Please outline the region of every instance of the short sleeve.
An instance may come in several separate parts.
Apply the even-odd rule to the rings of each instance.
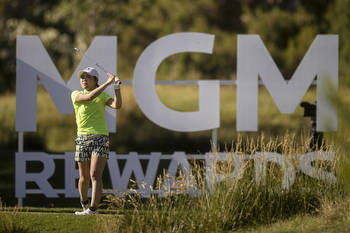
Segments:
[[[108,93],[104,92],[101,94],[102,100],[106,105],[107,103],[107,102],[111,97]]]
[[[75,100],[77,96],[80,92],[78,90],[74,90],[76,91],[73,91],[71,95],[71,99],[73,104],[75,103]]]

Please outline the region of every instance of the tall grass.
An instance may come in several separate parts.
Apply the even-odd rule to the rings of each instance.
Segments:
[[[30,233],[35,232],[23,226],[18,224],[18,220],[19,216],[18,215],[18,211],[15,209],[9,212],[7,212],[7,208],[2,206],[1,200],[0,203],[0,211],[2,212],[0,215],[0,233]]]
[[[345,191],[346,191],[347,195],[350,195],[350,159],[349,155],[350,147],[350,134],[349,130],[350,126],[350,120],[349,122],[350,117],[349,102],[346,97],[348,92],[346,89],[339,89],[339,95],[335,94],[336,92],[333,91],[332,86],[328,88],[331,89],[330,93],[330,98],[337,107],[338,111],[338,128],[339,130],[335,133],[329,136],[336,146],[337,153],[339,158],[339,166],[335,167],[338,169],[336,171],[339,177],[338,179],[343,183]]]
[[[224,232],[231,231],[243,226],[259,224],[267,224],[302,213],[316,213],[319,209],[323,200],[332,200],[342,196],[343,191],[341,183],[335,182],[329,182],[309,177],[298,170],[294,184],[286,188],[283,184],[283,174],[286,168],[275,163],[265,161],[265,178],[257,179],[255,165],[257,160],[265,159],[264,152],[275,152],[280,151],[283,155],[285,161],[290,161],[297,168],[299,161],[293,154],[303,154],[309,151],[307,139],[298,143],[293,135],[287,135],[277,140],[272,138],[266,143],[263,137],[255,140],[251,139],[242,140],[230,153],[229,160],[215,160],[216,154],[211,154],[214,161],[211,172],[207,172],[201,163],[194,163],[191,174],[183,174],[181,170],[169,189],[163,190],[164,197],[152,196],[147,199],[143,199],[137,194],[126,194],[121,197],[109,196],[107,200],[109,208],[118,209],[130,208],[132,212],[121,217],[117,216],[104,221],[101,219],[100,226],[101,232]],[[240,167],[238,174],[232,176],[236,164],[234,157],[246,154],[255,155],[258,150],[260,155],[254,159],[246,159]],[[337,162],[335,159],[332,163],[321,161],[313,165],[320,169],[325,169],[329,172],[334,172]],[[163,176],[158,180],[156,189],[166,187],[172,177]],[[216,179],[219,173],[222,178],[220,182],[210,183],[208,179]],[[195,190],[199,190],[199,195],[183,194]],[[325,147],[318,153],[334,149]],[[207,177],[211,175],[215,177]]]

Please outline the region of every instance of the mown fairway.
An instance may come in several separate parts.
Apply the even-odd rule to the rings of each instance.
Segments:
[[[72,213],[58,213],[36,212],[6,212],[1,214],[1,227],[0,232],[49,232],[75,232],[79,233],[88,232],[95,232],[97,219],[96,216],[76,216]]]
[[[99,232],[119,232],[105,224],[109,221],[118,218],[123,218],[123,215],[110,215],[88,216],[75,216],[71,213],[26,212],[28,211],[39,211],[37,208],[27,209],[25,213],[18,210],[12,210],[8,212],[0,212],[0,233],[4,232],[35,233],[39,232],[44,233],[57,233],[72,232],[76,233]],[[331,232],[344,233],[350,231],[350,200],[332,203],[325,203],[317,215],[300,215],[286,220],[282,220],[269,225],[239,228],[231,232],[248,233],[246,232],[257,233],[279,233],[283,232],[287,233],[316,233]],[[73,209],[57,209],[57,211],[73,211]],[[118,231],[121,232],[134,232],[132,231]],[[45,211],[53,211],[51,208]],[[149,233],[152,229],[150,225]],[[46,210],[40,209],[41,212]]]

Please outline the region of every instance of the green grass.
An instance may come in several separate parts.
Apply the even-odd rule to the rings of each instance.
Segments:
[[[323,233],[330,232],[343,233],[350,232],[350,201],[347,197],[346,199],[340,199],[333,202],[324,202],[321,208],[317,214],[313,215],[299,215],[295,217],[291,218],[287,220],[277,222],[273,224],[240,229],[236,232],[245,233],[307,233],[311,232],[316,233]]]
[[[109,196],[108,200],[110,209],[122,210],[126,208],[132,208],[132,214],[126,215],[122,218],[107,219],[105,224],[110,227],[103,229],[107,232],[116,232],[120,231],[131,232],[225,232],[235,230],[249,226],[258,226],[264,224],[270,224],[300,215],[311,214],[317,214],[322,207],[322,203],[344,198],[344,192],[342,182],[330,183],[309,177],[298,172],[295,182],[288,190],[283,187],[282,175],[285,170],[283,166],[272,163],[266,163],[266,177],[257,182],[255,178],[255,160],[245,160],[238,173],[238,177],[232,178],[232,172],[236,165],[233,159],[226,161],[214,162],[213,171],[220,174],[224,179],[216,184],[208,184],[206,179],[216,177],[216,175],[205,174],[200,164],[193,164],[192,173],[186,176],[180,171],[178,176],[173,183],[169,183],[173,178],[165,176],[157,181],[157,190],[161,187],[169,187],[164,191],[165,198],[152,196],[144,202],[137,194],[120,197]],[[263,139],[253,139],[248,143],[239,144],[231,154],[253,154],[257,151],[279,151],[284,155],[284,159],[289,159],[293,164],[297,164],[298,160],[294,160],[287,155],[294,154],[300,154],[308,150],[306,141],[297,143],[292,135],[287,135],[277,140],[271,139],[266,145]],[[321,162],[313,165],[334,173],[338,160],[333,163]],[[193,197],[180,193],[190,191],[196,188],[200,191],[200,196]],[[332,148],[323,148],[330,151]],[[262,154],[261,159],[266,159]]]
[[[26,207],[28,208],[7,208],[5,212],[0,212],[0,232],[48,232],[52,233],[61,232],[141,232],[139,226],[143,226],[143,232],[180,232],[174,227],[160,230],[154,226],[159,226],[167,227],[161,220],[170,222],[175,219],[180,220],[184,224],[189,221],[192,223],[192,229],[185,229],[181,232],[222,232],[209,227],[204,231],[200,229],[201,225],[209,223],[215,226],[215,222],[221,220],[213,218],[205,218],[205,222],[198,223],[199,215],[205,215],[205,217],[208,213],[198,211],[198,215],[189,217],[187,213],[179,211],[178,213],[173,212],[172,218],[162,219],[160,215],[164,216],[166,211],[163,206],[158,206],[158,210],[154,209],[146,211],[126,211],[123,213],[112,213],[111,211],[105,210],[103,215],[95,216],[76,216],[72,214],[76,209],[61,208],[61,209]],[[301,213],[283,220],[278,220],[269,224],[255,224],[248,226],[237,227],[233,230],[227,230],[224,232],[236,232],[267,233],[283,232],[288,233],[311,232],[315,233],[322,232],[349,232],[350,228],[350,202],[348,198],[330,201],[330,200],[323,201],[320,207],[312,214]],[[127,219],[134,219],[133,225],[127,227],[122,223]],[[155,221],[150,224],[147,220],[150,216],[154,216]],[[221,209],[222,214],[221,217],[225,217],[225,209]],[[163,202],[162,205],[169,204],[169,202]],[[166,205],[170,209],[171,205]],[[189,206],[190,209],[195,206]],[[163,223],[160,225],[156,224]]]
[[[36,207],[0,207],[0,211],[9,213],[13,212],[20,213],[32,212],[45,213],[66,213],[68,214],[73,213],[76,211],[80,211],[80,208],[54,208]],[[127,210],[123,210],[123,212],[122,212],[118,210],[105,209],[101,209],[100,208],[99,213],[104,214],[119,214],[129,211]]]
[[[74,215],[74,211],[80,211],[80,209],[74,208],[49,208],[27,207],[20,208],[16,207],[2,207],[0,210],[0,233],[5,232],[45,232],[49,233],[62,232],[98,232],[98,224],[101,219],[113,218],[116,216],[121,216],[120,211],[106,210],[100,210],[100,215],[96,216],[78,216]],[[123,214],[128,213],[125,210]]]
[[[45,232],[49,233],[58,232],[95,232],[96,226],[96,216],[76,216],[72,213],[52,213],[26,212],[7,212],[1,213],[0,222],[0,232]]]
[[[98,228],[99,224],[103,224],[109,221],[113,221],[117,218],[122,219],[122,215],[79,216],[75,216],[70,213],[49,213],[43,212],[41,213],[31,212],[30,208],[25,212],[15,212],[0,213],[0,232],[48,232],[52,233],[61,232],[106,232],[107,226],[103,225],[102,228]],[[322,208],[316,215],[298,215],[287,220],[283,220],[267,225],[260,225],[252,227],[245,227],[239,228],[231,232],[248,233],[307,233],[311,232],[316,233],[331,232],[344,233],[350,231],[350,204],[349,200],[339,201],[336,203],[324,203]],[[122,232],[129,232],[127,231],[119,231]]]
[[[121,198],[110,197],[108,204],[118,214],[82,218],[66,212],[72,210],[58,209],[54,213],[28,212],[16,209],[0,213],[0,229],[5,232],[89,232],[93,229],[103,232],[227,232],[238,230],[242,232],[346,232],[348,228],[350,207],[348,198],[350,158],[346,155],[349,150],[349,132],[348,134],[350,112],[345,107],[340,110],[339,131],[335,136],[326,138],[330,142],[335,142],[336,160],[333,165],[319,164],[322,168],[330,169],[337,174],[338,183],[331,184],[306,177],[299,173],[296,182],[288,192],[282,189],[276,191],[275,187],[281,185],[280,173],[284,170],[279,166],[268,166],[268,177],[263,183],[257,184],[254,180],[254,166],[250,162],[245,163],[242,178],[237,180],[228,177],[235,164],[231,161],[224,163],[218,163],[216,169],[226,175],[228,179],[214,187],[212,192],[207,192],[201,169],[195,170],[192,178],[198,181],[202,195],[197,198],[169,193],[167,197],[161,199],[153,197],[146,201],[142,201],[135,196],[125,196]],[[302,116],[302,109],[298,108],[296,113],[291,115],[280,115],[267,92],[261,87],[259,103],[259,133],[243,133],[238,135],[235,129],[235,88],[224,86],[221,90],[221,126],[218,132],[219,142],[235,143],[228,151],[248,154],[257,151],[277,151],[286,155],[305,152],[307,143],[302,132],[308,128],[308,122]],[[141,152],[158,150],[164,152],[164,147],[168,150],[201,150],[208,151],[206,147],[199,147],[195,142],[203,139],[209,146],[210,132],[190,133],[186,134],[167,131],[155,125],[145,118],[135,102],[131,87],[123,88],[124,106],[118,117],[118,134],[110,136],[119,153],[133,151]],[[63,116],[59,114],[45,92],[38,91],[38,132],[25,134],[25,144],[30,145],[27,149],[61,152],[74,150],[73,140],[75,131],[73,115]],[[198,93],[190,87],[158,87],[157,92],[164,104],[177,110],[190,111],[196,110],[196,97]],[[13,95],[1,96],[0,106],[8,109],[0,114],[0,126],[4,133],[0,138],[3,145],[8,145],[17,138],[14,129],[15,99]],[[179,190],[189,188],[181,175],[175,184]],[[341,106],[348,106],[349,98],[344,89],[339,92],[344,98]],[[314,90],[310,90],[303,100],[313,101]],[[27,211],[46,211],[32,208]],[[297,165],[297,160],[291,162]],[[148,136],[152,131],[152,137]]]
[[[40,210],[37,208],[27,208],[24,213],[15,209],[7,210],[10,212],[0,212],[0,232],[46,232],[50,233],[63,232],[108,232],[106,229],[112,225],[104,225],[105,223],[124,218],[124,215],[77,216],[75,216],[71,213],[61,213],[58,211],[70,211],[70,209],[57,209],[58,212],[54,213],[40,212],[42,213],[32,212]],[[310,233],[319,233],[334,232],[341,233],[350,232],[350,199],[341,199],[336,201],[326,201],[322,203],[322,207],[314,215],[306,214],[301,214],[290,218],[286,220],[281,220],[271,224],[263,225],[258,225],[247,227],[242,227],[230,232],[247,233]],[[41,211],[52,211],[52,209],[41,209]],[[137,232],[124,230],[118,232]]]

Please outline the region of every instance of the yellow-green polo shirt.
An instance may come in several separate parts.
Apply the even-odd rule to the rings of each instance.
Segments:
[[[103,92],[98,96],[91,101],[75,102],[77,95],[81,93],[86,95],[90,91],[80,91],[76,90],[72,92],[71,97],[73,104],[75,112],[77,128],[77,134],[98,134],[109,135],[105,119],[105,108],[107,101],[111,98],[109,94]]]

